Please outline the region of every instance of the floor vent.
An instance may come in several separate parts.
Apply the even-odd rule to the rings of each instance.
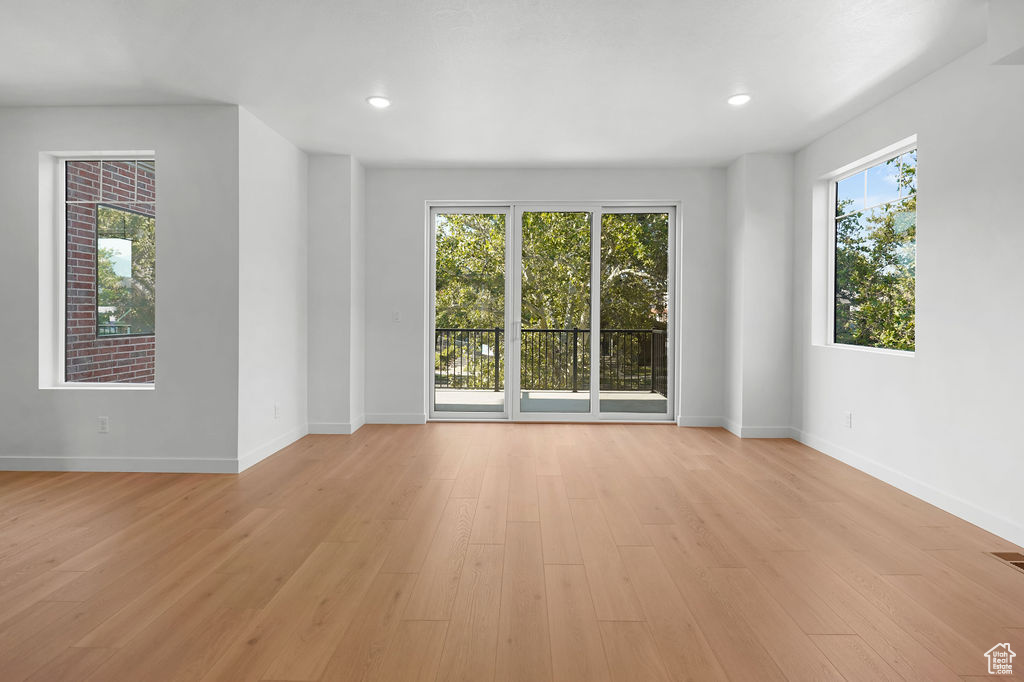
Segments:
[[[1024,554],[1017,552],[993,552],[992,555],[1001,560],[1013,566],[1019,570],[1024,571]]]

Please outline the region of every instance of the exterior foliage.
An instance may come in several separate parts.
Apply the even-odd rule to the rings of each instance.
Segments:
[[[589,334],[590,324],[592,214],[588,212],[526,211],[522,215],[521,309],[524,357],[537,355],[538,362],[523,360],[521,387],[543,389],[588,386],[590,373]],[[495,361],[499,375],[503,373],[505,282],[505,217],[500,214],[438,214],[435,226],[436,255],[436,325],[439,331],[435,341],[435,358],[440,384],[454,388],[495,389]],[[606,213],[602,219],[601,256],[601,329],[665,330],[667,320],[669,220],[666,213]],[[623,367],[603,367],[629,356],[631,373],[642,372],[650,383],[652,346],[650,334],[642,344],[637,336],[621,337],[602,334],[603,353],[618,360],[603,360],[602,370],[615,371],[623,381],[631,378]],[[656,338],[664,345],[664,334]]]
[[[98,259],[98,282],[97,307],[111,311],[101,316],[99,324],[103,325],[108,321],[122,328],[124,333],[153,333],[155,329],[155,221],[152,217],[108,206],[97,206]],[[130,276],[123,277],[116,274],[114,264],[115,254],[111,249],[103,248],[105,238],[123,239],[131,243]]]
[[[901,350],[915,350],[916,219],[916,150],[884,162],[884,168],[895,187],[889,200],[872,207],[870,197],[862,200],[837,193],[835,247],[835,343]]]
[[[436,328],[462,330],[470,329],[493,330],[487,333],[463,331],[448,332],[435,338],[435,368],[447,368],[437,376],[450,388],[497,390],[503,388],[504,364],[505,263],[505,216],[501,214],[463,214],[439,214],[436,219],[435,232],[436,247],[435,302]]]
[[[601,249],[601,326],[606,329],[615,328],[666,330],[668,310],[668,251],[669,217],[667,213],[605,213],[602,220]]]

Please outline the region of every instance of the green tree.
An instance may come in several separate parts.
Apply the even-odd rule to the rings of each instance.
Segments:
[[[916,151],[885,162],[895,173],[901,198],[866,211],[848,212],[854,200],[837,201],[835,264],[835,342],[840,343],[912,351],[915,346],[916,216]]]
[[[435,315],[437,329],[464,329],[493,330],[489,332],[444,332],[435,342],[435,368],[438,372],[437,382],[456,388],[491,389],[495,387],[495,362],[497,362],[498,387],[502,388],[505,302],[505,216],[501,214],[438,214],[435,227],[436,233]]]
[[[572,329],[590,330],[591,258],[591,216],[590,212],[527,211],[522,214],[521,318],[524,330],[567,330],[564,335],[523,338],[524,354],[533,348],[546,354],[541,374],[526,376],[531,369],[524,365],[523,386],[542,387],[538,382],[564,386],[570,383],[564,375],[572,366],[571,348],[577,347],[577,384],[586,386],[589,379],[588,331],[574,335]],[[436,217],[436,325],[438,329],[504,327],[505,224],[503,215],[447,214]],[[664,213],[607,213],[602,218],[601,271],[602,328],[666,329],[668,284],[668,215]],[[494,362],[467,347],[479,347],[490,335],[444,332],[435,351],[437,365],[445,380],[466,388],[492,388]],[[643,352],[648,363],[650,342],[646,341]]]
[[[524,212],[522,216],[522,322],[524,329],[590,329],[590,317],[591,214],[583,212]]]
[[[668,306],[668,251],[669,215],[665,213],[605,213],[602,218],[601,247],[601,327],[606,329],[615,328],[666,330]]]
[[[436,326],[440,328],[491,328],[504,326],[505,291],[505,216],[500,214],[442,214],[437,216],[436,235]]]

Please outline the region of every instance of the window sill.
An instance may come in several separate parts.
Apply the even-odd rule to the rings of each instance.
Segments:
[[[915,351],[910,351],[862,346],[849,344],[827,343],[821,346],[827,348],[883,355],[908,358],[915,358]]]
[[[39,390],[88,390],[111,391],[155,391],[155,384],[110,383],[89,383],[81,382],[79,383],[66,383],[49,386],[41,386]]]

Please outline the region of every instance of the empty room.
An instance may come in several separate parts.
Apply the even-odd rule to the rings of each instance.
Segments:
[[[366,682],[969,681],[1024,675],[1024,267],[1024,0],[204,0],[0,0],[0,283],[8,308],[0,317],[0,682]]]

